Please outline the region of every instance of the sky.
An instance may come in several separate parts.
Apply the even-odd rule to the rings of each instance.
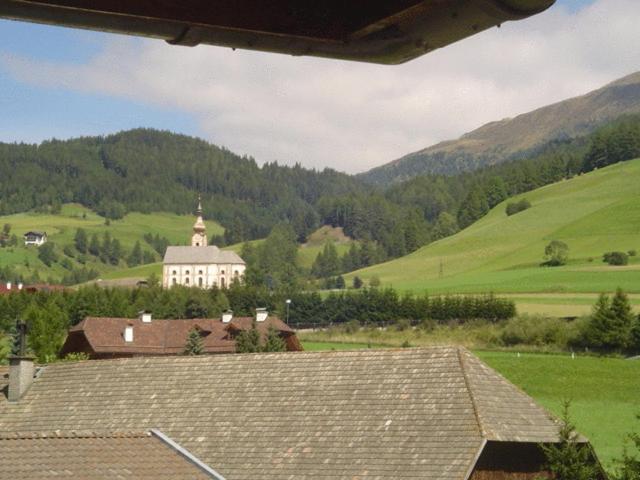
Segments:
[[[550,10],[520,22],[509,22],[399,66],[391,66],[244,51],[209,46],[187,47],[171,46],[162,41],[0,20],[0,142],[39,142],[45,139],[107,134],[135,127],[151,127],[197,136],[241,154],[253,156],[259,163],[274,162],[320,169],[328,167],[349,173],[362,172],[443,140],[453,139],[479,126],[587,92],[640,69],[637,26],[640,15],[639,0],[558,0]]]

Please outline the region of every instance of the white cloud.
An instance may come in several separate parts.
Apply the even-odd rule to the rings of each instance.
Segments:
[[[206,139],[240,153],[251,154],[260,161],[299,162],[308,167],[330,167],[349,172],[362,171],[442,140],[454,138],[486,122],[512,116],[552,102],[579,95],[638,69],[640,62],[636,22],[640,15],[640,3],[636,0],[599,0],[573,14],[558,6],[532,19],[506,24],[401,66],[385,66],[247,52],[203,46],[191,49],[171,46],[159,41],[113,37],[101,53],[84,65],[41,62],[25,58],[5,57],[1,61],[16,79],[40,86],[111,95],[187,112],[195,116]]]

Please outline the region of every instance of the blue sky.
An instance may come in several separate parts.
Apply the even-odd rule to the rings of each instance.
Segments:
[[[339,169],[348,158],[358,171],[391,160],[396,156],[457,135],[481,124],[580,93],[640,66],[610,65],[604,56],[582,59],[584,52],[576,55],[583,63],[565,74],[576,78],[555,86],[550,77],[532,78],[530,86],[522,83],[531,69],[557,68],[544,63],[546,32],[555,22],[563,32],[556,42],[566,42],[566,57],[555,59],[562,70],[573,55],[570,45],[581,43],[579,32],[586,30],[598,15],[583,13],[593,3],[614,3],[626,9],[634,0],[558,0],[546,19],[509,23],[502,34],[523,40],[515,57],[514,76],[474,63],[470,50],[497,48],[496,33],[480,34],[475,45],[470,39],[451,47],[446,57],[435,53],[401,67],[383,67],[315,59],[292,59],[288,57],[243,52],[231,54],[227,49],[169,47],[160,42],[93,32],[0,20],[0,141],[38,142],[44,139],[103,134],[140,126],[164,129],[198,136],[265,161],[298,162],[315,167],[331,166]],[[401,76],[406,88],[423,93],[411,96],[389,87]],[[500,108],[485,108],[476,113],[478,92]],[[297,93],[298,86],[287,83],[298,74],[301,82],[310,81],[309,90]],[[454,100],[440,106],[437,96],[439,88]],[[317,72],[320,65],[327,79],[309,80],[309,72]],[[184,85],[185,92],[168,91],[167,85]],[[100,63],[123,57],[112,69]],[[144,75],[131,75],[139,61]],[[318,97],[317,103],[307,102],[310,93]],[[520,89],[499,82],[521,83]],[[378,82],[369,86],[372,73]],[[217,65],[207,71],[202,64]],[[433,127],[416,129],[418,123]],[[326,85],[336,81],[334,91]],[[209,89],[203,79],[212,79]]]

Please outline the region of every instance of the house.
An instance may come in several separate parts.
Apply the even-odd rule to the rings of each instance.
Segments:
[[[287,350],[294,351],[303,350],[294,331],[277,317],[268,315],[267,310],[259,309],[254,317],[235,317],[229,311],[219,318],[199,319],[153,319],[150,313],[143,311],[137,319],[121,318],[87,317],[77,325],[71,328],[61,351],[62,356],[72,353],[83,352],[93,359],[156,355],[178,355],[183,354],[189,332],[193,329],[197,329],[202,338],[203,354],[232,353],[237,349],[235,339],[238,333],[251,329],[254,322],[263,340],[266,336],[269,328],[274,328],[285,342]]]
[[[44,292],[49,292],[64,291],[66,287],[62,285],[48,284],[33,284],[25,285],[21,283],[14,284],[13,282],[6,282],[4,283],[0,283],[0,295],[15,293],[18,293],[22,291],[25,291],[29,293]]]
[[[37,246],[41,246],[43,244],[47,242],[47,236],[46,232],[34,231],[28,231],[23,236],[25,246],[33,245]]]
[[[246,264],[238,254],[232,251],[222,251],[218,247],[208,244],[206,230],[202,215],[202,208],[200,200],[196,211],[197,217],[193,229],[190,246],[168,246],[163,261],[163,288],[170,288],[177,285],[192,287],[207,288],[217,287],[225,288],[235,281],[241,281],[244,276]]]
[[[12,358],[6,395],[0,395],[0,431],[24,435],[55,431],[87,431],[107,435],[115,431],[160,431],[228,480],[336,479],[509,480],[533,479],[544,470],[544,460],[537,444],[558,442],[558,424],[543,408],[464,348],[436,347],[429,348],[320,352],[291,352],[258,354],[127,358],[95,361],[63,362],[45,366],[35,373],[31,359]],[[24,467],[22,457],[0,455],[0,473]],[[113,478],[105,474],[91,478]]]

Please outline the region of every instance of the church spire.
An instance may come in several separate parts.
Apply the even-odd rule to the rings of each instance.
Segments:
[[[193,227],[193,232],[191,244],[193,246],[199,247],[200,246],[207,246],[207,242],[206,227],[204,223],[202,214],[203,214],[200,194],[198,197],[198,204],[196,212],[197,217]]]

